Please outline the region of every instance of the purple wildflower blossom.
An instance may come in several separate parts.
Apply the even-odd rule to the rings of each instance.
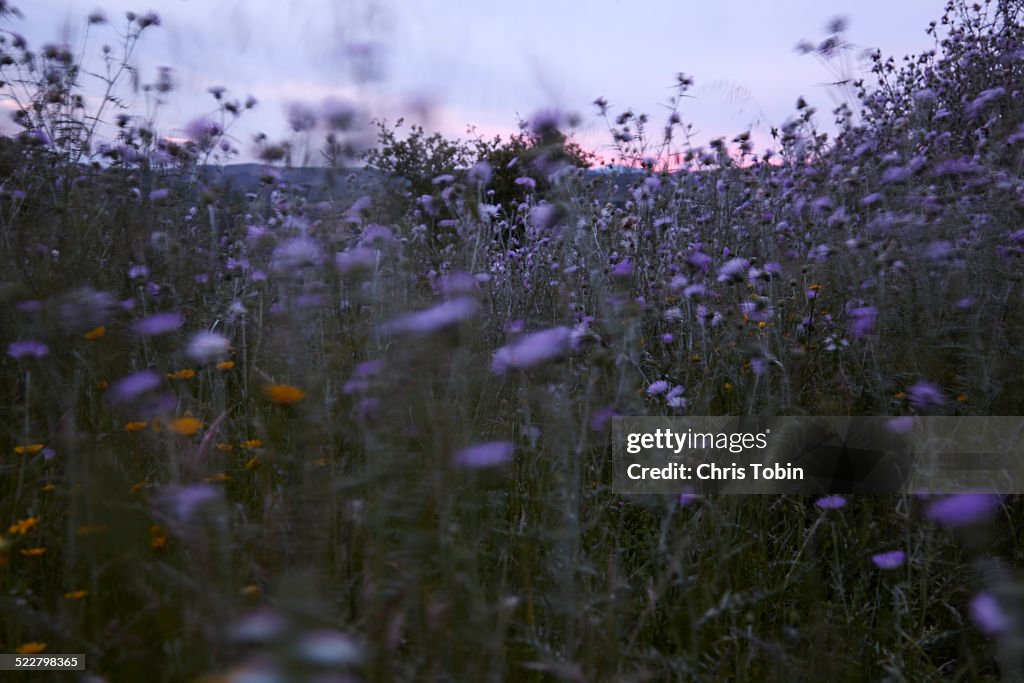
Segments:
[[[564,325],[554,328],[526,335],[512,343],[498,349],[493,356],[492,365],[492,372],[501,376],[512,369],[529,369],[557,359],[563,356],[569,351],[572,334],[572,330]]]
[[[155,336],[171,332],[180,328],[184,322],[184,318],[180,313],[172,312],[165,312],[151,315],[135,322],[134,326],[137,332],[146,336]]]
[[[631,278],[633,274],[633,264],[629,259],[625,259],[615,265],[612,269],[611,274],[613,278],[626,279]]]
[[[668,382],[664,380],[660,380],[651,384],[646,391],[648,395],[653,396],[664,394],[669,390],[670,386]]]
[[[718,282],[731,282],[733,283],[742,282],[745,274],[749,266],[749,261],[742,258],[734,258],[726,262],[719,271]]]
[[[596,411],[591,420],[590,426],[593,431],[603,431],[609,421],[614,417],[619,415],[613,406],[607,406]]]
[[[860,338],[874,333],[878,312],[877,308],[870,306],[854,308],[850,311],[851,327],[851,334],[855,337]]]
[[[913,416],[902,416],[890,419],[886,424],[887,430],[895,434],[905,434],[910,432],[913,428],[915,422]]]
[[[196,362],[204,363],[219,359],[226,355],[229,349],[229,340],[222,335],[206,331],[202,331],[193,335],[188,343],[187,355]]]
[[[34,358],[39,359],[45,357],[49,352],[49,348],[43,343],[33,340],[19,340],[9,344],[7,350],[8,355],[19,360],[25,358]]]
[[[186,524],[191,521],[200,508],[205,505],[220,499],[220,494],[216,487],[209,484],[194,484],[185,486],[165,488],[162,492],[161,500],[169,512],[179,523]]]
[[[459,451],[453,457],[455,464],[471,468],[483,468],[506,464],[512,458],[514,447],[511,442],[503,441],[495,441],[473,445]]]
[[[387,324],[383,328],[385,332],[397,334],[424,335],[434,333],[453,326],[470,318],[476,314],[478,307],[476,300],[466,297],[458,297],[444,302],[429,309],[405,315]]]
[[[114,403],[121,404],[132,402],[142,395],[159,387],[162,381],[160,375],[151,370],[143,370],[115,381],[109,387],[107,393],[108,398]]]
[[[888,570],[896,569],[902,566],[906,560],[906,552],[899,550],[894,550],[873,555],[872,561],[879,569]]]
[[[843,497],[838,495],[829,495],[818,499],[815,503],[816,506],[822,509],[838,509],[843,507],[847,504],[847,500]]]
[[[949,527],[958,527],[970,525],[985,520],[993,515],[1000,506],[1000,499],[998,495],[979,493],[966,493],[947,496],[933,503],[928,509],[926,514],[932,520]]]
[[[1011,619],[1004,611],[996,598],[988,593],[980,593],[971,599],[970,608],[971,618],[982,632],[988,636],[993,636],[1008,630],[1011,625]]]
[[[945,404],[945,399],[940,389],[933,384],[922,379],[907,389],[907,395],[912,406],[918,410],[924,410],[931,407],[940,407]]]

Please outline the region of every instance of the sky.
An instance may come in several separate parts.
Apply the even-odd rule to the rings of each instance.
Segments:
[[[537,111],[555,109],[580,115],[577,140],[608,158],[610,135],[592,103],[599,96],[610,102],[612,115],[629,108],[650,114],[654,131],[663,127],[676,73],[685,72],[696,82],[679,109],[684,122],[693,124],[696,145],[751,129],[756,142],[768,143],[768,129],[792,116],[800,95],[816,106],[827,129],[837,93],[827,84],[839,78],[814,57],[800,54],[794,49],[799,40],[821,41],[829,20],[840,15],[848,20],[847,39],[860,51],[877,48],[896,57],[934,47],[924,28],[941,14],[943,0],[786,0],[776,3],[734,0],[369,0],[304,0],[300,3],[259,0],[152,0],[143,6],[126,0],[13,0],[25,15],[7,27],[27,37],[33,47],[53,40],[79,47],[88,13],[101,8],[111,22],[89,34],[90,54],[97,54],[103,42],[115,44],[127,10],[158,13],[162,25],[146,30],[135,62],[145,83],[154,81],[158,66],[172,66],[177,87],[157,119],[161,135],[181,136],[187,121],[213,110],[215,103],[206,89],[223,85],[233,97],[255,96],[260,103],[231,129],[246,161],[251,159],[253,134],[263,132],[276,141],[290,135],[285,111],[293,101],[317,107],[328,97],[358,106],[363,120],[404,118],[451,137],[466,137],[469,124],[481,135],[509,134]],[[851,76],[867,71],[853,58]]]

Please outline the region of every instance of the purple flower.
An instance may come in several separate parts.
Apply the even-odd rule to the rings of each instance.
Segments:
[[[818,499],[815,503],[816,506],[822,509],[838,509],[843,507],[847,504],[847,500],[843,497],[838,495],[829,495]]]
[[[692,284],[687,286],[683,290],[683,295],[690,299],[695,299],[704,296],[706,289],[704,285],[700,284]]]
[[[359,246],[372,246],[378,242],[382,245],[392,244],[397,242],[393,232],[389,227],[377,224],[370,224],[365,229],[359,241]]]
[[[612,269],[611,274],[614,278],[626,279],[632,277],[633,273],[633,264],[628,258],[616,264]]]
[[[687,257],[687,262],[697,270],[704,272],[706,272],[712,263],[712,257],[698,250],[696,250]]]
[[[281,245],[274,251],[271,265],[274,271],[280,273],[292,272],[298,269],[319,264],[322,257],[320,249],[315,241],[307,237],[297,237]]]
[[[669,389],[670,384],[662,379],[651,384],[647,389],[647,394],[651,396],[657,396],[666,393]]]
[[[491,467],[505,464],[511,460],[514,449],[512,442],[502,441],[496,441],[473,445],[459,451],[453,457],[455,464],[471,468],[480,468]]]
[[[613,406],[607,406],[596,411],[593,417],[592,417],[590,426],[593,431],[603,431],[609,421],[614,417],[619,415]]]
[[[874,333],[878,312],[877,308],[870,306],[854,308],[850,311],[851,327],[851,334],[855,337],[860,338]]]
[[[134,326],[137,332],[143,335],[150,336],[155,336],[171,332],[180,328],[184,322],[184,318],[180,313],[172,312],[164,312],[151,315],[135,322]]]
[[[353,372],[353,376],[364,379],[377,375],[384,370],[384,361],[377,359],[373,360],[365,361],[356,365]]]
[[[907,434],[913,429],[915,422],[914,418],[911,415],[891,418],[886,424],[887,430],[894,434]]]
[[[940,407],[945,404],[945,400],[940,389],[934,385],[924,380],[920,380],[908,389],[906,393],[911,404],[916,410],[924,410],[931,407]]]
[[[749,266],[749,261],[742,258],[734,258],[726,262],[719,271],[718,282],[730,282],[735,283],[742,282],[745,274]]]
[[[364,270],[371,270],[377,262],[378,251],[365,247],[355,247],[346,251],[336,253],[335,258],[335,267],[342,273],[347,273]]]
[[[210,362],[218,359],[227,354],[230,345],[228,339],[222,335],[212,332],[202,331],[193,335],[189,342],[187,354],[190,358],[200,363]]]
[[[7,350],[8,355],[16,359],[29,358],[29,357],[39,359],[45,357],[49,352],[49,348],[43,343],[33,340],[19,340],[9,344]]]
[[[287,116],[289,125],[294,132],[305,132],[315,128],[317,121],[317,116],[315,111],[310,107],[302,103],[295,102],[290,105],[287,112]]]
[[[188,486],[168,487],[163,490],[161,498],[169,513],[180,523],[185,524],[189,522],[200,508],[209,503],[216,501],[220,498],[220,494],[216,487],[209,484],[193,484]]]
[[[894,550],[873,555],[872,562],[880,569],[887,570],[891,570],[899,568],[905,563],[906,557],[906,552],[899,550]]]
[[[562,357],[569,351],[572,332],[566,325],[554,328],[526,335],[512,343],[498,349],[493,356],[492,365],[492,372],[501,376],[511,369],[529,369]]]
[[[514,181],[516,185],[524,186],[528,189],[532,190],[536,188],[536,182],[532,178],[524,176],[518,178]]]
[[[1003,610],[996,598],[988,593],[979,593],[970,601],[970,610],[971,618],[982,632],[988,636],[993,636],[1008,630],[1011,625],[1011,619]]]
[[[143,370],[115,381],[109,387],[107,394],[108,398],[114,403],[123,404],[134,401],[143,394],[159,387],[161,383],[161,376],[152,370]]]
[[[929,507],[926,514],[932,520],[949,527],[959,527],[973,524],[984,520],[992,516],[1000,506],[1000,497],[994,494],[972,493],[949,495],[937,501]]]
[[[424,335],[434,333],[453,326],[470,318],[476,314],[478,307],[476,300],[466,297],[460,297],[452,299],[426,310],[408,314],[384,325],[383,330],[388,333],[397,334]]]

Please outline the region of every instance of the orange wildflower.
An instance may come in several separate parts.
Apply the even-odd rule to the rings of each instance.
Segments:
[[[300,402],[306,398],[306,393],[299,388],[289,385],[276,385],[268,385],[264,387],[264,394],[271,401],[280,405],[293,405]]]

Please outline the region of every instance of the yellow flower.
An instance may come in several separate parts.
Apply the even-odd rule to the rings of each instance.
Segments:
[[[64,597],[69,600],[80,600],[84,598],[88,595],[88,591],[83,589],[78,590],[70,591],[64,594]]]
[[[21,554],[26,557],[38,557],[42,555],[46,552],[46,547],[34,547],[20,550]]]
[[[153,430],[158,433],[162,432],[164,427],[163,422],[158,418],[154,418],[151,425]]]
[[[821,286],[820,284],[812,284],[807,288],[812,291],[816,291],[820,290]]]
[[[9,527],[8,532],[13,534],[24,535],[29,531],[38,525],[39,517],[30,517],[18,521]]]
[[[259,466],[261,462],[258,456],[254,456],[245,463],[244,467],[247,469],[253,469]]]
[[[262,597],[262,592],[259,586],[252,584],[245,586],[240,590],[240,596],[247,600],[256,601]]]
[[[105,336],[106,330],[105,326],[101,325],[91,330],[83,335],[86,340],[97,340],[102,338]]]
[[[56,489],[56,485],[52,483],[47,483],[43,485],[42,490],[44,492],[50,492]]]
[[[16,651],[18,654],[29,655],[36,654],[46,651],[47,644],[42,642],[34,641],[32,642],[24,643],[16,647]]]
[[[300,402],[306,398],[305,392],[298,388],[290,385],[268,385],[264,387],[264,394],[271,401],[280,405],[292,405]]]
[[[131,421],[124,424],[123,427],[126,431],[133,432],[140,431],[146,428],[148,424],[146,421]]]
[[[152,525],[149,530],[150,536],[150,546],[154,549],[159,549],[165,547],[167,543],[167,532],[165,528],[157,525]]]
[[[766,322],[762,321],[761,320],[758,324],[758,326],[760,329],[764,329],[766,326]]]
[[[130,487],[129,494],[133,494],[137,493],[142,490],[148,486],[148,482],[144,480],[138,482]]]
[[[232,369],[234,366],[234,361],[223,361],[216,364],[216,369],[219,370],[224,371]]]
[[[899,400],[903,400],[906,396],[905,392],[899,391],[894,396],[895,398]]]
[[[733,386],[731,383],[727,382],[724,385],[724,389],[726,393],[731,392]]]
[[[235,447],[229,443],[221,443],[217,443],[215,447],[221,451],[232,451]]]
[[[263,446],[263,441],[257,438],[255,439],[251,439],[244,441],[240,446],[247,449],[257,449]]]
[[[190,436],[196,433],[202,427],[202,422],[197,418],[189,416],[185,416],[172,421],[169,426],[170,430],[179,435],[186,436]]]
[[[969,398],[966,394],[962,393],[956,397],[956,400],[960,403],[967,403],[971,400]]]
[[[222,472],[211,476],[203,478],[205,482],[213,482],[228,481],[231,477]]]
[[[167,379],[174,380],[185,380],[195,378],[196,373],[193,369],[188,368],[166,374]]]
[[[18,454],[26,454],[33,455],[44,449],[44,444],[38,443],[23,445],[14,447],[14,452]]]

